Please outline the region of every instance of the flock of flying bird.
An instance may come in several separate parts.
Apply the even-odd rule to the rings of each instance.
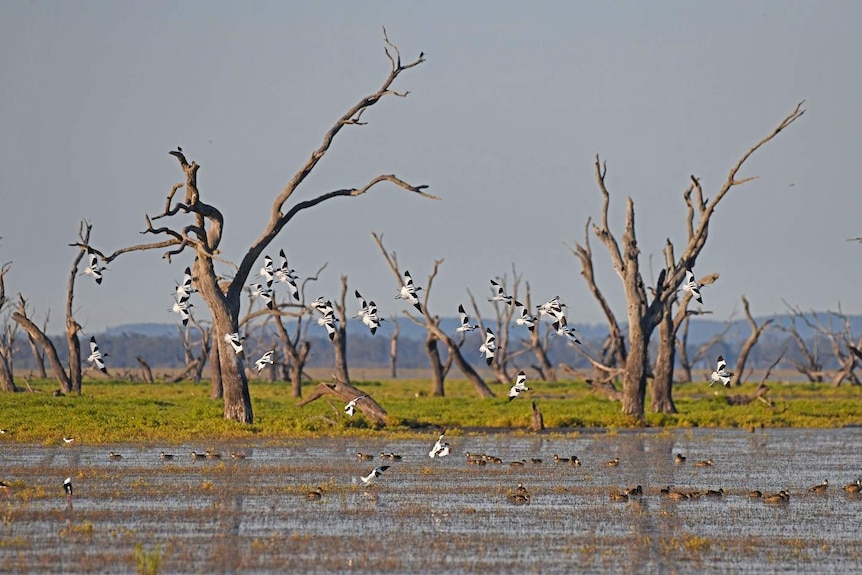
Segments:
[[[532,315],[527,307],[505,292],[504,287],[492,279],[491,284],[492,296],[489,301],[513,305],[519,310],[515,317],[515,326],[522,326],[533,332],[543,316],[552,320],[553,334],[563,337],[575,344],[581,344],[574,327],[568,324],[564,308],[566,304],[561,302],[558,296],[538,306],[536,315]],[[258,275],[266,284],[250,283],[252,297],[261,297],[268,309],[273,309],[275,304],[273,285],[275,281],[286,284],[293,300],[300,301],[299,290],[296,282],[299,277],[293,269],[289,267],[287,258],[283,249],[279,251],[280,261],[276,269],[271,257],[266,254]],[[178,313],[184,326],[189,322],[191,306],[190,296],[197,291],[192,285],[193,278],[189,266],[184,271],[183,281],[176,286],[174,303],[170,311]],[[338,320],[332,302],[320,296],[309,307],[321,315],[315,320],[318,325],[324,328],[330,340],[334,341]],[[385,319],[379,316],[376,303],[365,299],[356,289],[355,296],[359,303],[359,310],[353,317],[361,320],[373,336]],[[416,286],[409,272],[405,270],[402,284],[395,298],[404,300],[422,313],[422,307],[417,293],[424,288]],[[479,348],[479,353],[489,366],[493,363],[498,347],[495,334],[490,328],[486,328],[484,341]],[[728,370],[723,356],[719,356],[715,370],[709,376],[710,386],[717,382],[729,387],[734,374]],[[686,270],[686,277],[681,289],[702,305],[701,285],[696,280],[692,270]],[[81,273],[93,276],[98,285],[102,283],[102,271],[107,269],[99,263],[97,255],[91,252],[89,256],[89,266]],[[107,354],[100,353],[95,337],[90,337],[91,354],[87,359],[103,372],[107,373],[103,359]],[[455,332],[463,334],[480,328],[472,323],[462,304],[458,306],[460,323]],[[246,338],[236,333],[225,334],[224,339],[240,357],[244,357],[242,341]],[[523,385],[526,377],[522,371],[509,394],[509,400],[530,389]],[[273,364],[274,350],[269,350],[254,363],[258,373],[267,365]]]

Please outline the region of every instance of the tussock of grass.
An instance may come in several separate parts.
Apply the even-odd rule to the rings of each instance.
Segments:
[[[74,436],[79,443],[92,444],[132,441],[170,444],[215,438],[228,439],[333,436],[372,436],[380,433],[359,413],[352,418],[345,416],[338,401],[322,399],[298,409],[286,383],[251,383],[255,424],[249,426],[223,420],[221,400],[210,400],[208,383],[153,384],[87,381],[82,396],[53,397],[49,392],[4,394],[0,407],[0,420],[9,431],[0,441],[39,442],[48,445],[61,443],[62,436]],[[450,428],[525,430],[530,427],[531,400],[535,400],[542,411],[546,427],[555,430],[590,428],[632,428],[639,423],[621,414],[619,404],[593,394],[583,382],[529,383],[535,390],[509,403],[502,385],[491,384],[499,398],[479,399],[467,381],[447,380],[445,397],[431,397],[428,379],[354,382],[358,388],[369,390],[390,415],[387,432],[396,435],[439,426]],[[771,408],[758,401],[744,406],[729,406],[726,395],[754,393],[754,383],[731,390],[718,390],[698,383],[676,385],[674,393],[678,414],[647,414],[646,425],[654,427],[836,427],[862,424],[862,386],[832,387],[826,384],[770,384]],[[36,383],[35,388],[51,389],[53,382]]]

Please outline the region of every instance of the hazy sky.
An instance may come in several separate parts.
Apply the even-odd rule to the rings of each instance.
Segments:
[[[621,231],[626,195],[634,197],[645,278],[650,281],[649,255],[658,267],[665,238],[684,241],[684,190],[692,173],[700,177],[708,197],[712,197],[737,159],[805,98],[807,114],[751,160],[740,175],[761,178],[733,191],[720,206],[695,273],[721,273],[720,281],[703,292],[708,309],[725,319],[745,293],[756,316],[784,310],[781,297],[804,308],[835,308],[862,314],[862,245],[845,241],[862,233],[862,196],[852,171],[860,164],[862,2],[425,2],[56,2],[8,0],[0,4],[0,262],[13,260],[6,290],[25,293],[40,317],[50,307],[53,332],[61,331],[65,284],[80,219],[94,223],[92,243],[106,251],[143,241],[144,213],[159,214],[168,191],[183,175],[169,151],[179,145],[199,164],[200,195],[225,213],[224,257],[238,261],[265,225],[272,200],[346,108],[378,88],[388,71],[381,30],[383,24],[407,60],[424,50],[428,62],[400,76],[395,88],[412,92],[407,99],[387,98],[365,114],[368,126],[345,128],[324,160],[294,196],[299,201],[336,188],[360,186],[379,173],[393,173],[443,198],[436,203],[384,185],[359,198],[336,199],[298,216],[268,251],[274,256],[282,246],[300,275],[330,263],[312,296],[336,297],[342,273],[388,316],[405,308],[369,232],[378,231],[422,286],[436,258],[445,258],[430,299],[435,314],[454,315],[468,288],[484,298],[490,278],[510,272],[513,261],[540,300],[559,294],[570,306],[570,322],[597,323],[604,318],[584,286],[579,264],[565,246],[582,239],[586,218],[600,215],[601,198],[592,175],[595,153],[607,160],[613,227]],[[101,286],[82,276],[77,291],[78,319],[90,333],[131,321],[173,322],[170,293],[193,253],[167,264],[159,252],[127,254],[112,263]],[[602,245],[592,238],[599,281],[625,316],[619,283]]]

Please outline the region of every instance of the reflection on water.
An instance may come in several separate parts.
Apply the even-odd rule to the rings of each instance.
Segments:
[[[431,573],[480,571],[520,573],[623,572],[629,573],[811,571],[860,572],[859,522],[862,517],[862,498],[845,494],[840,487],[862,475],[859,456],[862,430],[693,430],[547,435],[451,435],[452,456],[431,460],[427,454],[437,435],[409,441],[346,439],[145,447],[130,445],[54,447],[4,444],[1,478],[12,485],[10,499],[0,502],[0,572],[131,572],[141,567],[142,554],[133,552],[137,544],[150,561],[158,554],[160,572],[300,572]],[[659,493],[667,485],[679,491],[724,490],[725,496],[673,502]],[[769,505],[747,496],[752,488],[771,493],[787,488],[792,495],[787,505]],[[391,466],[370,489],[354,483],[355,478],[384,463]],[[611,501],[609,493],[642,484],[645,495],[622,502]],[[507,496],[520,481],[530,492],[530,505],[511,505]],[[499,457],[504,463],[466,464],[467,451]],[[403,461],[358,459],[357,452],[403,454]],[[73,507],[67,510],[62,481],[71,475],[75,488]],[[190,452],[219,448],[221,459],[192,460]],[[305,492],[319,485],[325,493],[320,501],[306,501]],[[827,494],[808,493],[807,488],[829,479]],[[582,466],[552,462],[556,453],[561,458],[578,457]],[[161,450],[176,454],[170,462],[158,457]],[[712,459],[713,466],[695,467],[694,461]],[[247,453],[247,459],[231,459],[230,452]],[[685,463],[674,463],[675,452],[686,455]],[[110,460],[109,451],[122,453],[122,460]],[[604,463],[614,457],[621,461],[615,468]]]

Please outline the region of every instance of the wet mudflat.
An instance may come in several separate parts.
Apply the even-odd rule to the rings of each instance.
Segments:
[[[9,499],[0,492],[0,572],[130,573],[157,564],[159,573],[328,573],[591,572],[666,573],[704,571],[747,573],[795,571],[834,573],[862,571],[862,550],[858,529],[862,515],[862,497],[846,494],[840,487],[862,475],[859,452],[862,430],[699,430],[530,435],[499,434],[451,436],[452,456],[432,460],[427,455],[437,436],[395,441],[354,438],[173,446],[127,444],[106,446],[3,445],[0,478],[12,485]],[[673,501],[659,492],[666,486],[682,492],[724,489],[724,496]],[[775,506],[747,496],[754,488],[771,494],[788,488],[790,501]],[[391,465],[372,488],[354,482],[376,465]],[[530,494],[529,505],[514,505],[508,496],[520,481]],[[612,502],[610,493],[642,484],[644,495]],[[499,457],[504,463],[467,464],[467,451]],[[191,460],[190,451],[218,450],[222,458]],[[69,508],[61,485],[71,475],[75,493]],[[306,501],[305,493],[320,485],[324,494],[319,501]],[[554,455],[579,458],[581,466],[554,462]],[[827,493],[810,493],[807,488],[828,479]],[[402,454],[403,460],[380,459],[380,452]],[[358,459],[359,452],[375,454],[373,462]],[[695,467],[695,461],[712,459],[711,467]],[[173,461],[159,458],[161,450],[175,454]],[[685,463],[674,463],[675,452],[686,455]],[[246,453],[246,459],[231,459],[230,452]],[[119,452],[123,459],[109,459],[109,451]],[[619,466],[605,463],[619,457]]]

